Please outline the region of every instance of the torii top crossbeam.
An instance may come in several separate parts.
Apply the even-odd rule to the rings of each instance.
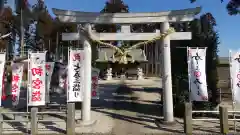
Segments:
[[[191,21],[193,20],[195,15],[196,15],[201,12],[201,7],[195,7],[197,8],[192,8],[180,10],[175,10],[159,12],[137,13],[104,13],[90,12],[74,11],[57,9],[53,8],[53,13],[59,18],[61,22],[80,23],[85,23],[106,24],[122,24],[143,23],[147,23],[168,22],[172,22],[187,21]]]

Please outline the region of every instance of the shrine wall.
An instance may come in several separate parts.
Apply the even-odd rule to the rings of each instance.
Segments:
[[[230,92],[230,70],[228,62],[228,57],[220,57],[219,60],[219,64],[217,69],[219,81],[218,86],[224,90],[229,90]]]
[[[144,48],[145,52],[148,62],[142,66],[144,73],[147,76],[161,77],[161,56],[161,46],[160,42],[162,41],[157,41],[151,45],[144,45]],[[175,23],[170,23],[170,26],[174,28],[176,32],[189,32],[189,22],[177,22]]]

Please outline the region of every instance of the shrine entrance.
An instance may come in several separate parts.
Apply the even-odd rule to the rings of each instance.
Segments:
[[[66,23],[75,23],[80,25],[78,33],[62,33],[62,41],[77,40],[81,40],[82,43],[86,52],[85,57],[87,59],[84,66],[86,70],[91,68],[92,52],[90,42],[90,40],[106,48],[100,48],[104,51],[99,50],[99,61],[116,62],[123,64],[127,64],[134,61],[148,61],[144,66],[145,72],[148,71],[149,66],[146,65],[152,65],[152,71],[155,70],[161,74],[163,90],[163,95],[164,99],[163,103],[164,113],[164,121],[169,122],[174,122],[173,109],[172,84],[171,67],[170,44],[170,40],[191,40],[191,32],[177,32],[169,26],[177,22],[188,22],[193,20],[195,15],[196,15],[200,12],[201,8],[196,8],[163,12],[147,13],[96,13],[90,12],[70,11],[57,9],[53,9],[54,14],[58,17],[61,22]],[[131,33],[131,24],[144,24],[146,23],[159,23],[161,29],[157,30],[153,33]],[[121,33],[98,33],[91,28],[93,24],[121,24]],[[85,108],[83,108],[83,121],[91,121],[91,98],[86,98],[92,95],[83,95],[85,96],[83,104],[85,104]],[[119,48],[114,45],[104,42],[105,41],[144,41],[127,48]],[[137,72],[138,79],[143,79],[143,67],[138,67]],[[149,44],[154,42],[157,44],[151,49],[138,49],[142,46],[149,46]],[[106,77],[109,81],[112,79],[112,71],[111,66],[108,70]],[[89,86],[91,83],[89,78],[85,78],[84,85]],[[91,89],[88,86],[85,90],[85,94],[90,94]],[[90,72],[84,74],[89,77]]]

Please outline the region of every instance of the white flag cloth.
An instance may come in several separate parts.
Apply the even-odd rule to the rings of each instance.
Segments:
[[[12,100],[12,104],[13,106],[17,106],[19,102],[20,93],[22,80],[23,74],[23,70],[24,64],[20,63],[13,63],[12,68],[12,85],[11,90]]]
[[[3,83],[2,84],[3,80],[4,71],[5,63],[6,59],[5,61],[6,55],[6,53],[4,52],[0,52],[0,83],[1,81],[0,86],[0,99],[2,97],[3,87],[2,89],[3,85],[2,87]],[[0,107],[1,105],[1,99],[0,101]]]
[[[54,62],[46,62],[45,69],[46,67],[46,98],[45,96],[46,100],[46,103],[49,103],[50,101],[50,95],[49,97],[50,88],[51,80],[54,67]]]
[[[233,100],[236,103],[240,103],[240,52],[230,52],[230,73],[231,81],[231,85]]]
[[[92,99],[99,99],[99,96],[98,83],[100,70],[96,68],[92,68]]]
[[[84,54],[84,50],[74,50],[70,49],[69,52],[69,57],[68,74],[68,78],[67,78],[69,86],[68,87],[67,98],[67,102],[81,102],[83,99],[83,86],[84,88],[83,81],[83,72]]]
[[[44,52],[39,52],[35,53],[31,52],[28,54],[30,55],[29,58],[29,73],[28,77],[29,89],[29,106],[40,106],[45,105],[45,101],[46,101],[45,97],[46,83],[46,71],[45,67],[46,63],[46,53]]]
[[[206,73],[205,69],[206,65],[206,47],[205,49],[201,49],[197,48],[196,49],[190,48],[188,48],[188,71],[189,77],[190,95],[190,100],[193,101],[208,101],[208,95],[206,79]]]

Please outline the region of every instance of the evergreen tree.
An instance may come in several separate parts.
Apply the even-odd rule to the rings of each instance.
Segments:
[[[114,13],[129,12],[128,6],[124,4],[125,3],[121,0],[110,0],[106,2],[105,7],[99,12],[104,13]],[[107,25],[103,24],[99,25],[95,25],[95,28],[97,32],[118,32],[116,31],[120,29],[120,27],[114,24]]]
[[[216,25],[217,27],[216,21],[212,15],[211,13],[207,13],[198,18],[197,18],[190,23],[190,30],[192,33],[192,40],[190,41],[179,41],[173,42],[171,50],[172,58],[172,72],[173,78],[179,78],[173,80],[174,90],[177,94],[177,99],[176,103],[179,104],[178,103],[182,104],[184,101],[188,100],[188,80],[187,53],[186,49],[182,48],[176,48],[176,46],[187,47],[207,47],[206,60],[206,76],[207,80],[208,90],[210,101],[209,103],[216,103],[218,97],[217,94],[217,89],[218,77],[217,72],[218,58],[218,54],[219,37],[217,32],[215,29]],[[204,106],[197,104],[199,105],[195,107],[207,107],[205,103]],[[179,64],[179,60],[184,62],[184,64]]]
[[[1,10],[0,21],[0,36],[4,35],[11,32],[12,31],[14,16],[12,12],[12,9],[9,7],[2,7],[4,8],[0,9]],[[6,49],[8,56],[7,54],[7,58],[9,58],[9,55],[10,57],[13,51],[13,45],[11,43],[11,36],[13,35],[10,35],[10,36],[4,39],[0,39],[0,46],[1,50]]]
[[[240,14],[240,0],[231,0],[227,5],[227,9],[229,14],[231,15],[235,15]]]
[[[219,39],[218,33],[215,29],[216,25],[217,26],[215,18],[213,17],[211,13],[206,13],[200,17],[200,22],[201,26],[199,26],[201,31],[200,35],[198,34],[192,34],[194,35],[193,37],[192,44],[196,44],[201,43],[202,45],[207,47],[206,62],[206,74],[209,93],[211,93],[211,98],[210,100],[214,103],[216,103],[218,97],[217,94],[217,89],[218,77],[217,73],[218,57],[218,45],[220,44]],[[200,39],[200,42],[197,41]]]
[[[229,15],[236,15],[240,14],[240,0],[230,0],[227,5],[226,7],[228,11]],[[198,0],[189,0],[193,3],[197,1]],[[224,0],[221,0],[222,3]]]
[[[25,43],[26,45],[24,49],[26,51],[30,49],[31,50],[36,50],[41,51],[39,50],[44,50],[45,39],[48,39],[49,39],[53,28],[53,20],[50,15],[45,4],[43,0],[37,0],[37,2],[36,4],[32,6],[31,13],[34,17],[32,17],[30,21],[28,23],[25,33]],[[48,44],[48,40],[46,41]]]
[[[36,36],[37,32],[36,29],[37,25],[37,21],[31,21],[30,25],[29,23],[27,30],[26,28],[24,35],[25,33],[24,39],[25,37],[24,41],[25,41],[24,51],[27,52],[29,50],[35,51],[39,51],[40,50],[37,45],[37,40]]]
[[[112,13],[125,12],[129,12],[128,6],[125,4],[124,3],[122,0],[110,0],[108,1],[107,1],[105,6],[104,9],[100,12],[108,13]]]

